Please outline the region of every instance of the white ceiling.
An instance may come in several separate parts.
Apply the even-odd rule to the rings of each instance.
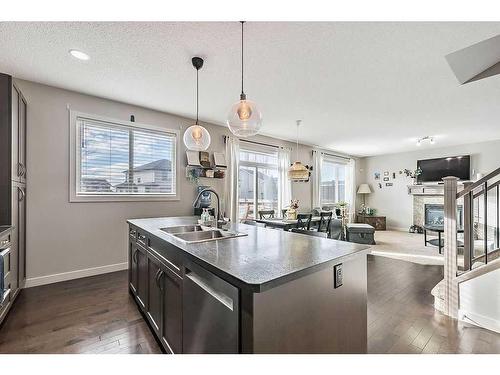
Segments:
[[[496,139],[500,139],[500,77],[496,76],[461,86],[446,62],[445,55],[496,35],[500,33],[500,23],[373,23],[247,22],[245,29],[245,90],[249,98],[259,104],[264,116],[262,133],[285,139],[295,139],[295,119],[303,119],[300,134],[301,142],[360,156],[416,150],[415,139],[428,135],[436,138],[435,146],[424,144],[422,148],[461,144]],[[240,28],[237,22],[223,23],[0,23],[0,70],[16,77],[191,117],[195,114],[195,72],[190,62],[191,56],[200,55],[206,60],[200,75],[200,119],[223,125],[229,106],[239,98],[240,52]],[[79,49],[92,56],[88,62],[77,61],[68,54],[68,49]]]

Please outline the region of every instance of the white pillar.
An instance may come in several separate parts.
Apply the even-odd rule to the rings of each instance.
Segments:
[[[443,177],[444,185],[444,239],[445,243],[444,248],[444,271],[445,293],[445,313],[450,316],[456,318],[458,314],[458,288],[453,282],[457,275],[457,184],[458,178],[454,177]]]

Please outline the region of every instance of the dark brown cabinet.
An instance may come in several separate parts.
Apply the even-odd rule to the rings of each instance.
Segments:
[[[156,248],[171,255],[174,249],[170,247],[163,248],[160,243],[154,242],[143,233],[130,226],[129,231],[129,288],[141,310],[143,311],[150,326],[166,352],[171,353],[182,353],[182,278],[179,274],[180,268],[155,250]],[[174,257],[178,265],[179,258]],[[152,244],[156,247],[151,248]]]
[[[148,282],[148,263],[146,251],[134,242],[132,240],[129,245],[130,249],[130,268],[129,279],[130,287],[140,307],[144,311],[146,307]]]
[[[365,215],[358,214],[357,217],[356,221],[359,223],[363,223],[368,224],[372,226],[377,230],[386,230],[386,218],[385,216],[381,216]]]
[[[182,278],[166,265],[159,257],[155,256],[153,252],[148,252],[148,278],[149,286],[148,291],[147,316],[152,328],[166,351],[170,353],[182,353],[182,347]]]
[[[147,296],[148,290],[148,261],[146,251],[139,246],[137,246],[136,258],[137,268],[137,298],[139,302],[143,309],[146,309]]]
[[[163,266],[161,270],[160,282],[162,294],[162,313],[161,336],[161,343],[174,353],[182,353],[182,278],[173,272],[167,267]]]
[[[161,305],[162,292],[160,283],[161,271],[159,261],[150,255],[148,255],[148,300],[147,304],[148,308],[146,313],[149,320],[152,325],[152,327],[156,334],[159,335],[161,326],[162,304]]]
[[[181,250],[169,243],[164,242],[130,225],[129,230],[129,282],[130,290],[155,335],[167,353],[239,353],[239,289],[182,256]]]
[[[6,280],[10,286],[10,292],[9,303],[0,320],[4,317],[21,289],[25,286],[26,274],[26,178],[27,171],[26,164],[27,106],[27,102],[20,90],[15,84],[11,76],[0,73],[0,225],[11,227],[11,240],[9,254],[10,270]]]

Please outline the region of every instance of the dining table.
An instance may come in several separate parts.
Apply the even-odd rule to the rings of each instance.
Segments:
[[[291,229],[296,227],[298,221],[297,219],[275,218],[263,218],[261,219],[254,219],[255,222],[261,223],[266,225],[266,227],[281,229],[288,231]],[[321,218],[320,216],[313,216],[311,219],[311,225],[316,224],[320,222]]]

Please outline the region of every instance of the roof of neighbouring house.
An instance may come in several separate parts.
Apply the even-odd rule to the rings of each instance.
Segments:
[[[167,159],[161,159],[145,164],[144,164],[134,168],[133,171],[154,170],[163,170],[170,171],[171,169],[171,161]],[[128,172],[128,170],[123,170],[124,173]]]
[[[82,178],[81,179],[81,184],[97,186],[102,186],[111,187],[111,185],[109,181],[107,179],[103,178],[92,178],[84,177]]]

